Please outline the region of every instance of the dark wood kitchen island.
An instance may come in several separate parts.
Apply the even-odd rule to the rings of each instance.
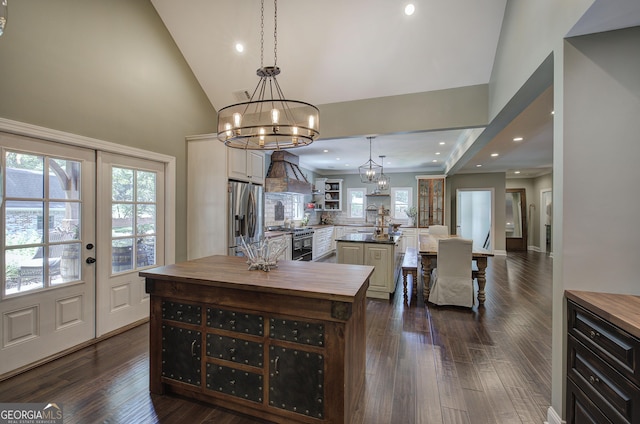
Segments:
[[[150,331],[150,391],[156,394],[175,393],[279,423],[349,423],[356,409],[356,399],[364,383],[366,354],[365,313],[366,293],[374,267],[327,263],[282,261],[270,272],[248,271],[245,257],[212,256],[144,271],[139,274],[146,278],[146,290],[151,296]]]

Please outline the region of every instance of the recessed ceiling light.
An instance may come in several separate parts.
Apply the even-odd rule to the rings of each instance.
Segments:
[[[241,43],[236,43],[235,48],[238,53],[242,53],[244,50],[244,45]]]
[[[326,149],[323,150],[324,153],[328,153],[330,151]]]
[[[338,157],[335,159],[338,161],[340,161],[340,158]]]
[[[445,143],[446,142],[442,141],[438,143],[441,145],[445,145]]]
[[[518,174],[522,173],[520,172],[522,171],[516,171],[513,173]]]
[[[477,164],[476,167],[482,167],[482,164]]]
[[[435,155],[440,155],[441,153],[440,152],[436,152]]]
[[[437,160],[435,159],[431,161],[434,163],[437,163]]]
[[[555,112],[553,109],[551,112],[551,115],[554,115],[555,113]]]
[[[415,6],[412,4],[407,4],[405,7],[404,12],[407,16],[411,16],[415,11]]]
[[[523,137],[516,137],[512,139],[514,140],[512,141],[516,142],[523,141]]]
[[[500,155],[497,153],[493,153],[492,152],[491,157],[496,157]]]

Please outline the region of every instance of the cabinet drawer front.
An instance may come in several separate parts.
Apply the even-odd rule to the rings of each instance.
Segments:
[[[247,334],[262,336],[264,333],[264,320],[261,315],[251,314],[229,310],[214,308],[207,308],[207,327],[222,329]]]
[[[289,349],[277,346],[270,346],[269,355],[269,406],[294,412],[321,419],[324,417],[324,359],[322,355],[295,349]]]
[[[567,402],[567,424],[614,424],[609,420],[603,414],[586,396],[569,378],[567,381],[567,394],[566,398]]]
[[[324,347],[324,325],[296,320],[292,320],[276,318],[270,318],[270,338],[278,340],[284,340],[308,345]]]
[[[568,374],[575,384],[582,389],[603,412],[615,422],[630,423],[640,422],[640,393],[637,387],[628,380],[581,343],[570,335],[568,341],[569,357]]]
[[[262,375],[209,363],[207,363],[206,370],[206,388],[218,392],[244,399],[255,402],[261,403],[263,398],[263,379]]]
[[[202,339],[201,332],[173,326],[165,323],[162,327],[162,376],[168,378],[185,383],[199,386],[201,382],[201,353]]]
[[[213,334],[207,334],[207,341],[206,352],[207,356],[262,368],[264,355],[263,350],[263,344],[249,341],[237,338],[221,336]]]
[[[569,300],[568,305],[568,331],[579,340],[595,352],[602,355],[604,360],[608,362],[631,380],[640,385],[640,368],[638,362],[638,354],[640,350],[640,341],[631,335],[604,320]]]
[[[162,320],[169,320],[191,324],[197,325],[201,325],[201,313],[202,309],[201,306],[179,302],[166,301],[162,301]]]

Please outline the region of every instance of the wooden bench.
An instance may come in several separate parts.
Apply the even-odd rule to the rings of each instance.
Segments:
[[[405,251],[402,266],[403,289],[404,291],[404,301],[408,306],[407,279],[408,275],[412,275],[413,286],[412,295],[417,294],[417,278],[418,260],[417,249],[412,247],[407,247]]]

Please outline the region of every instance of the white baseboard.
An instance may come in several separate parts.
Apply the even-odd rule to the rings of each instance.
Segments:
[[[541,252],[541,249],[537,246],[533,245],[529,245],[531,246],[528,246],[528,250],[531,251],[537,252]]]
[[[505,256],[507,255],[507,251],[505,250],[494,250],[493,252],[495,256]]]
[[[557,413],[552,406],[550,406],[547,411],[547,420],[544,424],[566,424],[566,422],[560,418],[560,417]]]

